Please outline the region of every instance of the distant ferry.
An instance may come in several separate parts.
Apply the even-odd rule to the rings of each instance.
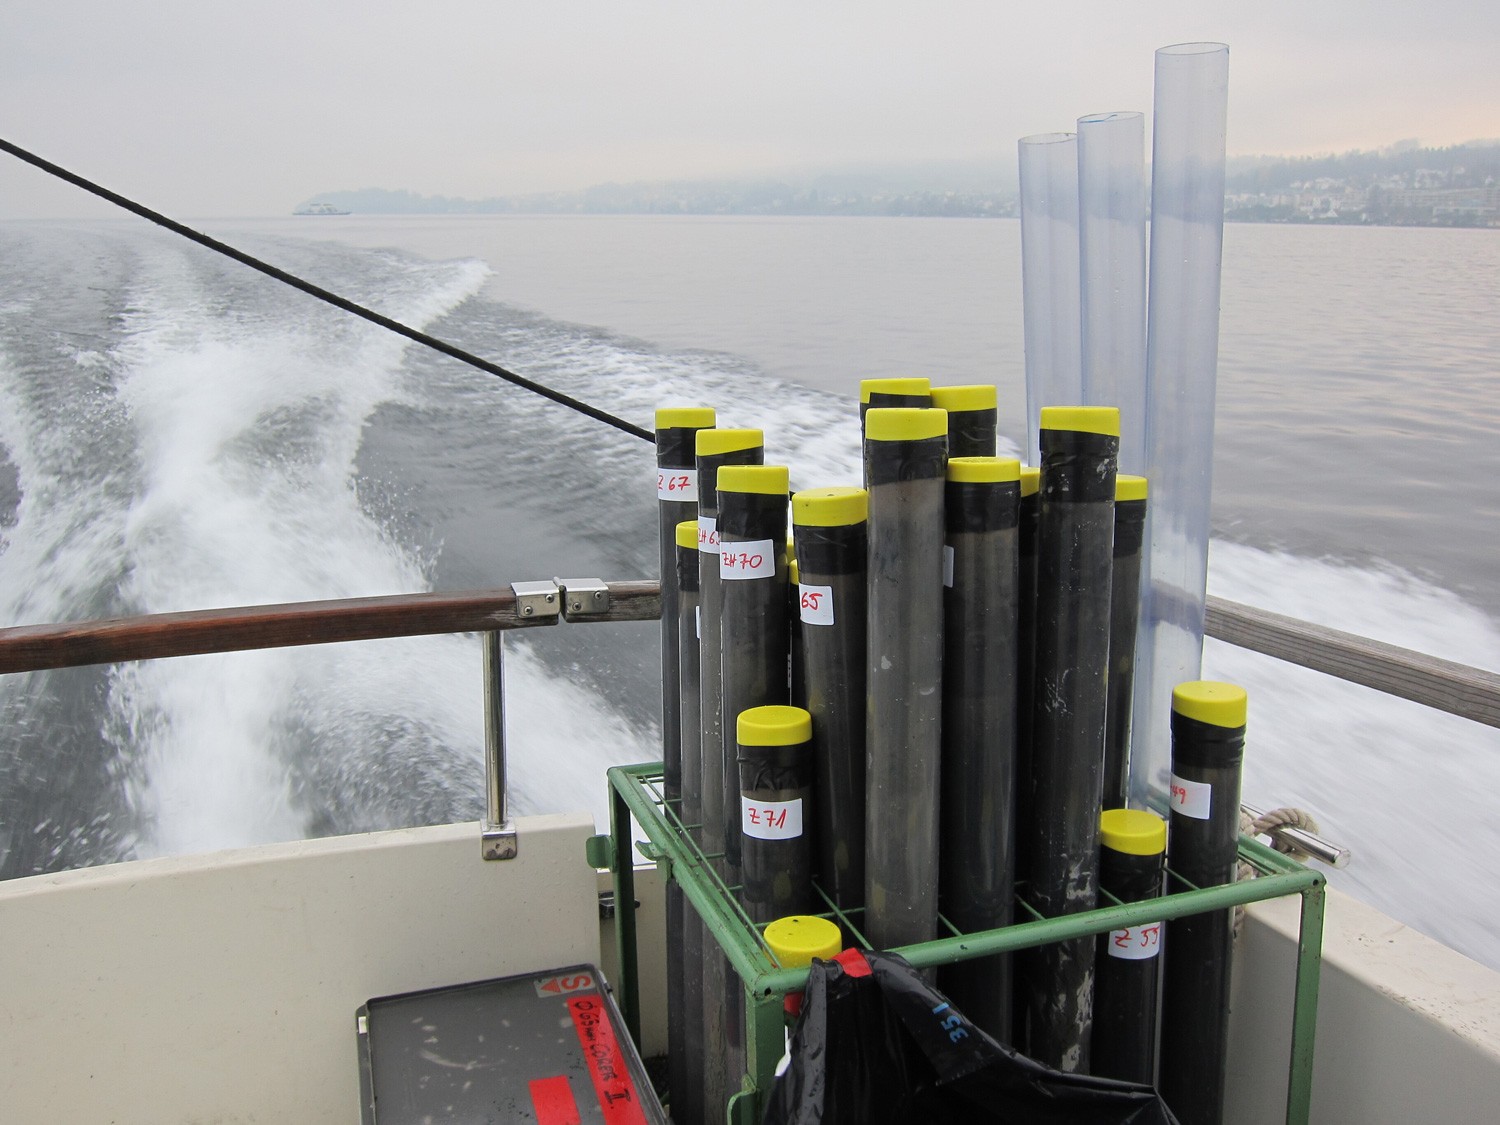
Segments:
[[[341,209],[332,204],[326,202],[309,204],[294,211],[293,214],[297,216],[339,216],[352,214],[347,210]]]

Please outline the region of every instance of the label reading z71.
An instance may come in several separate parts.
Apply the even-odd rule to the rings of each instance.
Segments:
[[[744,835],[764,840],[793,839],[803,835],[803,801],[799,798],[784,802],[752,800],[742,795],[742,830]]]

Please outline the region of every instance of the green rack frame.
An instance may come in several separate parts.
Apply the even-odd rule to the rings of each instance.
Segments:
[[[783,998],[807,985],[808,969],[781,969],[759,931],[737,903],[733,888],[726,886],[692,836],[663,796],[661,762],[610,768],[611,838],[607,865],[613,873],[616,903],[634,903],[634,853],[637,846],[666,878],[676,882],[728,957],[745,988],[746,1071],[741,1089],[726,1105],[727,1125],[750,1125],[758,1121],[784,1047]],[[1287,1125],[1306,1125],[1309,1121],[1325,898],[1325,877],[1252,838],[1241,836],[1238,856],[1253,867],[1258,877],[1223,886],[1198,889],[1169,870],[1169,884],[1186,888],[1142,903],[1112,903],[1087,912],[1056,918],[1043,918],[1017,897],[1017,906],[1032,919],[989,931],[962,933],[942,918],[948,936],[894,950],[915,967],[924,968],[1086,936],[1147,922],[1161,921],[1296,894],[1301,900],[1286,1117]],[[634,910],[616,910],[616,933],[621,971],[619,994],[627,1028],[639,1044],[640,1007]],[[870,948],[854,918],[858,911],[840,911],[819,891],[829,916],[864,948]],[[632,817],[646,835],[646,841],[632,841]]]

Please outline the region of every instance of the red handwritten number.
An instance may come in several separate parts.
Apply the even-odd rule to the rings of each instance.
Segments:
[[[1187,799],[1187,792],[1185,787],[1174,785],[1170,787],[1170,794],[1172,802],[1180,806],[1185,806]]]
[[[1147,948],[1155,946],[1159,944],[1160,932],[1160,924],[1154,924],[1154,925],[1143,927],[1140,932],[1140,943],[1141,948]]]
[[[1127,928],[1116,932],[1113,938],[1114,944],[1117,948],[1128,948],[1131,935],[1131,931]]]
[[[764,562],[764,556],[759,554],[751,555],[743,552],[737,555],[731,553],[723,555],[725,569],[759,570]]]
[[[803,592],[801,600],[801,604],[802,608],[815,611],[820,608],[820,601],[822,596],[822,592]]]

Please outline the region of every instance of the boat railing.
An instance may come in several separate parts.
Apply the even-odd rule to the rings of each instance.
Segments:
[[[654,581],[606,582],[596,579],[557,578],[477,591],[397,595],[192,611],[0,629],[0,673],[19,673],[97,664],[364,640],[453,633],[482,634],[485,724],[486,809],[481,831],[481,850],[485,859],[511,859],[517,854],[518,838],[508,812],[503,679],[503,633],[512,630],[550,626],[563,622],[643,621],[660,618],[660,585]]]
[[[502,636],[505,631],[574,622],[645,621],[660,617],[660,586],[653,580],[615,582],[560,578],[474,591],[409,594],[179,612],[0,629],[0,674],[181,656],[448,633],[480,633],[483,639],[486,748],[486,810],[482,849],[486,858],[510,858],[517,844],[507,813]],[[1205,633],[1216,639],[1493,727],[1500,727],[1500,674],[1216,597],[1207,598]],[[1273,831],[1271,836],[1336,867],[1348,861],[1347,851],[1290,825]]]

